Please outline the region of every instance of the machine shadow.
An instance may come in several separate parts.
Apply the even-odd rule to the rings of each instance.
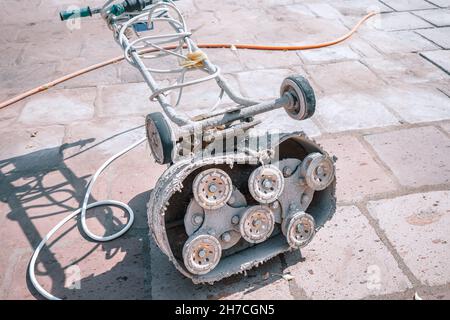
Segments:
[[[54,295],[63,299],[217,299],[230,297],[243,292],[250,293],[280,279],[283,271],[280,267],[280,258],[276,257],[261,267],[248,271],[246,275],[236,275],[212,285],[196,285],[179,273],[157,247],[149,235],[147,220],[147,204],[151,190],[134,196],[128,203],[135,213],[137,224],[121,238],[107,243],[96,243],[89,239],[83,232],[78,218],[73,219],[64,230],[51,239],[49,246],[44,247],[36,265],[37,276],[45,288]],[[0,161],[0,201],[8,204],[10,211],[6,213],[7,219],[17,224],[25,236],[30,252],[39,244],[45,234],[64,217],[81,206],[89,176],[77,176],[64,162],[63,151],[72,148],[80,148],[92,142],[96,139],[88,139],[57,147],[38,151]],[[115,218],[111,208],[103,207],[88,213],[105,229],[105,235],[112,233],[123,227],[124,223]],[[26,277],[28,289],[36,298],[41,299],[41,295],[33,287],[27,273],[18,276]],[[62,252],[67,261],[67,255],[73,259],[63,265],[60,261]],[[82,269],[76,269],[80,263],[88,266],[88,273]],[[83,236],[73,239],[75,233],[79,233]],[[21,268],[27,272],[29,268]],[[271,275],[266,278],[267,271]],[[48,180],[53,181],[48,186]],[[91,202],[97,201],[92,197]],[[283,268],[287,267],[285,262]]]

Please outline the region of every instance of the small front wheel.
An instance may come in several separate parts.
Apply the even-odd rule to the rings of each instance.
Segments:
[[[172,155],[174,144],[172,137],[172,133],[171,129],[169,125],[165,119],[162,113],[156,112],[148,115],[146,119],[146,130],[147,136],[152,153],[152,154],[158,164],[168,164],[172,162]]]
[[[282,83],[280,92],[282,97],[286,93],[290,93],[294,98],[294,105],[285,108],[286,111],[291,118],[298,120],[304,120],[312,117],[315,112],[316,101],[314,91],[307,79],[299,75],[295,75],[287,78]]]

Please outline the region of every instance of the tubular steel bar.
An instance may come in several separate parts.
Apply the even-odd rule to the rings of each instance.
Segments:
[[[183,66],[184,62],[189,61],[189,56],[200,51],[195,42],[190,38],[191,34],[181,13],[172,1],[151,1],[141,10],[137,12],[129,12],[119,15],[111,11],[116,1],[109,0],[104,6],[101,11],[102,16],[114,32],[116,40],[124,51],[125,59],[133,66],[138,69],[152,92],[151,99],[159,103],[167,117],[184,131],[193,132],[200,127],[207,128],[225,125],[241,119],[251,120],[253,116],[282,107],[287,108],[293,106],[293,98],[287,93],[274,101],[261,103],[243,97],[233,90],[226,80],[220,73],[220,69],[216,66],[204,55],[198,66],[190,67]],[[210,110],[211,115],[201,120],[195,120],[181,114],[176,109],[183,93],[183,88],[212,80],[216,82],[221,92],[216,103]],[[179,65],[171,69],[150,68],[146,63],[147,60],[168,56],[172,56],[178,59]],[[228,111],[217,114],[211,113],[220,103],[225,93],[237,106]],[[152,73],[181,74],[175,82],[165,86],[156,81]],[[152,34],[154,22],[165,23],[175,31],[164,34]],[[168,102],[165,94],[172,91],[178,91],[178,98],[175,106]],[[186,82],[186,74],[192,71],[200,71],[206,74]],[[177,43],[169,48],[163,46],[172,43]],[[135,27],[139,25],[143,29],[139,30]]]

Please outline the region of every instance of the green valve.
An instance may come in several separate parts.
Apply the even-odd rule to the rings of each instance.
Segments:
[[[116,16],[120,16],[122,14],[126,11],[124,5],[120,4],[115,4],[117,5],[113,5],[110,10],[111,13]]]
[[[82,17],[92,16],[92,13],[90,7],[83,7],[85,8],[75,9],[77,10],[61,11],[60,13],[60,17],[62,21],[73,19],[77,18]]]

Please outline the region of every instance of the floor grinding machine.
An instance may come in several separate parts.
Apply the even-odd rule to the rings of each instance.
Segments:
[[[127,0],[122,2],[109,0],[102,8],[94,9],[87,8],[61,13],[61,20],[100,14],[114,34],[114,38],[124,51],[125,59],[140,72],[152,93],[149,100],[159,102],[163,112],[150,113],[146,119],[147,139],[154,159],[160,164],[169,166],[155,186],[148,205],[148,221],[151,232],[157,244],[179,271],[195,283],[212,283],[234,274],[244,272],[286,251],[302,248],[310,243],[316,233],[335,213],[335,159],[302,132],[280,133],[269,129],[264,132],[254,129],[259,122],[256,116],[283,107],[288,117],[301,121],[313,116],[316,104],[314,92],[307,80],[300,75],[293,75],[282,81],[279,98],[272,101],[254,101],[239,95],[221,73],[220,68],[213,64],[193,40],[184,18],[173,1]],[[206,112],[192,116],[179,110],[184,91],[206,83],[213,84],[218,90],[217,99]],[[210,93],[211,84],[199,94]],[[195,110],[196,102],[191,99],[189,107]],[[225,98],[229,103],[224,106]]]

